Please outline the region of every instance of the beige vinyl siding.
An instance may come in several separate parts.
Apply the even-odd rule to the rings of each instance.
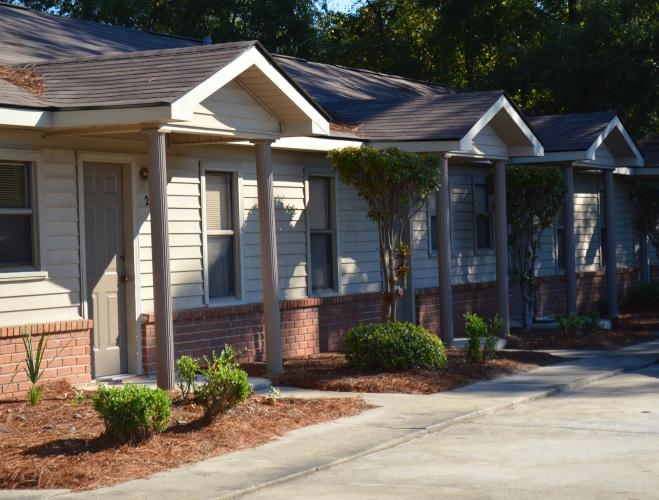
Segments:
[[[357,190],[353,187],[338,183],[338,191],[337,195],[340,269],[339,291],[344,294],[376,292],[381,290],[381,275],[377,227],[375,223],[369,220],[367,215],[368,209],[367,203],[358,196]]]
[[[600,271],[600,240],[599,223],[600,217],[599,188],[601,181],[597,175],[575,174],[575,248],[576,272]]]
[[[231,82],[200,103],[194,110],[194,117],[191,124],[198,127],[239,131],[248,131],[258,133],[277,133],[281,130],[278,119],[270,113],[236,82]]]
[[[638,267],[638,258],[636,254],[636,238],[632,196],[633,188],[633,184],[626,178],[619,176],[615,176],[614,180],[615,192],[615,217],[616,253],[617,267],[624,268]]]
[[[78,213],[77,179],[75,157],[72,151],[47,150],[42,152],[42,160],[35,165],[33,172],[39,199],[33,199],[38,225],[37,239],[38,237],[37,261],[42,256],[39,269],[48,273],[48,279],[35,279],[27,281],[2,280],[0,275],[0,326],[75,319],[80,317],[80,255]],[[0,160],[3,153],[0,148]]]
[[[449,165],[449,178],[451,198],[452,280],[454,284],[459,284],[492,281],[496,275],[496,256],[494,250],[475,250],[474,218],[472,192],[474,182],[479,183],[483,182],[488,172],[488,168],[479,168]],[[438,282],[437,263],[437,251],[430,251],[430,236],[429,227],[431,216],[435,214],[435,196],[434,192],[429,200],[429,208],[421,210],[414,219],[413,228],[414,251],[413,256],[415,287],[420,288],[436,287]]]
[[[489,155],[487,156],[508,156],[509,153],[508,148],[503,141],[490,125],[486,125],[474,138],[473,143],[476,152]]]
[[[200,180],[198,162],[194,159],[169,156],[167,174],[169,181],[167,185],[170,255],[171,284],[172,300],[174,309],[182,309],[202,307],[204,294],[203,284]],[[138,195],[136,202],[139,220],[143,221],[139,231],[140,289],[141,312],[153,312],[153,286],[151,243],[151,231],[149,209],[145,204],[145,196],[148,196],[148,182],[141,181],[139,185]]]
[[[302,298],[307,297],[307,283],[306,230],[304,212],[304,174],[302,165],[283,164],[278,158],[273,158],[274,181],[275,216],[277,236],[277,250],[280,296],[285,299]],[[254,163],[242,163],[243,185],[244,254],[245,282],[245,300],[251,302],[262,301],[262,283],[259,216],[258,209],[258,194]]]

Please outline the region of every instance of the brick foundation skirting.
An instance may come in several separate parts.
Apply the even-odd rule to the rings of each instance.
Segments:
[[[380,293],[360,294],[284,301],[280,302],[282,347],[283,356],[288,357],[340,350],[344,334],[353,327],[380,321]],[[202,308],[175,312],[173,317],[175,358],[182,355],[199,356],[220,350],[228,343],[243,353],[242,362],[264,361],[265,357],[262,304],[249,304],[226,307]],[[496,282],[488,282],[453,286],[455,335],[464,335],[463,313],[470,311],[486,316],[496,315]],[[580,313],[596,310],[606,298],[606,276],[603,272],[582,273],[577,276],[578,306]],[[565,311],[564,276],[540,278],[540,287],[537,294],[536,316],[546,316]],[[438,333],[439,298],[437,288],[416,290],[417,322],[434,333]],[[153,314],[142,315],[142,360],[144,372],[151,374],[155,373],[155,319]],[[619,269],[617,274],[619,299],[638,281],[638,269]],[[521,309],[517,291],[510,286],[511,316]],[[652,274],[659,280],[659,267],[655,267]]]
[[[91,371],[90,332],[93,322],[89,320],[74,320],[16,326],[0,327],[0,398],[24,397],[30,385],[24,370],[26,354],[21,334],[24,332],[33,334],[33,349],[36,350],[39,339],[42,335],[46,337],[46,344],[41,366],[43,370],[42,381],[54,379],[64,379],[73,384],[88,383],[91,379]]]
[[[356,294],[357,295],[289,300],[280,302],[282,351],[284,357],[299,356],[339,350],[344,335],[352,327],[379,321],[380,313],[380,293]],[[186,355],[195,357],[221,350],[226,343],[243,353],[241,360],[246,362],[265,361],[265,350],[262,303],[226,307],[203,308],[175,312],[173,316],[175,358]],[[142,361],[144,371],[149,374],[155,373],[155,318],[153,314],[142,315]]]

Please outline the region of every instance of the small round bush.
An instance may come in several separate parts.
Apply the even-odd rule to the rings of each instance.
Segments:
[[[101,416],[105,424],[107,434],[117,442],[138,442],[147,439],[154,433],[165,430],[171,411],[171,402],[166,392],[161,389],[152,389],[146,386],[129,384],[121,387],[112,387],[100,386],[98,390],[92,397],[92,406]]]
[[[354,328],[348,333],[345,339],[347,362],[352,366],[359,369],[407,370],[417,368],[428,369],[439,368],[446,365],[447,359],[445,348],[440,339],[424,328],[411,323],[389,322],[390,323],[368,325]]]

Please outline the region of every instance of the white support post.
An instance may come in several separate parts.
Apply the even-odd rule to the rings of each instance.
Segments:
[[[506,161],[497,161],[495,164],[494,186],[495,196],[495,232],[496,266],[497,306],[499,314],[503,321],[503,327],[501,335],[507,337],[510,332],[509,303],[508,264],[508,229],[506,207]]]
[[[441,157],[441,184],[437,193],[436,203],[437,209],[437,224],[436,229],[437,233],[439,288],[440,310],[440,336],[443,343],[448,347],[452,347],[454,340],[453,309],[452,288],[450,222],[450,197],[448,167],[448,157]]]
[[[149,190],[151,222],[154,304],[156,343],[156,356],[157,386],[168,391],[175,388],[173,332],[169,246],[167,188],[166,153],[165,133],[155,130],[149,130],[147,134],[148,142]]]
[[[608,314],[611,319],[617,318],[617,278],[616,274],[617,270],[616,245],[615,230],[615,205],[614,182],[614,175],[612,170],[606,170],[604,174],[605,217],[606,219],[606,272],[607,292]]]
[[[278,271],[276,233],[273,186],[273,173],[271,147],[271,141],[253,141],[256,152],[256,169],[259,213],[261,256],[261,265],[263,289],[264,324],[265,335],[267,372],[271,375],[281,374],[283,370],[280,325],[280,310],[278,294]]]
[[[577,308],[576,287],[576,262],[574,224],[574,167],[571,165],[564,167],[564,172],[567,188],[564,209],[565,218],[564,223],[565,272],[566,313],[576,312]]]

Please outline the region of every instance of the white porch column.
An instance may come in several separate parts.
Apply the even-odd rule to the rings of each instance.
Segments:
[[[503,329],[501,333],[506,338],[510,332],[509,305],[508,264],[508,231],[506,207],[506,161],[497,161],[495,164],[494,182],[495,200],[495,232],[496,266],[497,306],[498,312],[503,321]]]
[[[614,181],[614,175],[612,170],[606,170],[604,174],[605,217],[606,221],[606,267],[608,314],[611,319],[617,318],[617,279],[616,272],[617,268],[615,228],[615,204]]]
[[[268,374],[275,375],[283,372],[280,325],[280,313],[278,293],[278,272],[275,215],[274,206],[272,158],[270,141],[253,141],[256,152],[256,168],[260,232],[261,261],[263,289],[264,323],[266,350],[266,362]]]
[[[564,223],[565,272],[566,314],[572,312],[576,313],[577,308],[576,289],[576,265],[575,248],[574,225],[574,167],[570,165],[564,168],[564,172],[567,188],[564,209],[565,218]]]
[[[149,200],[151,220],[153,278],[156,348],[157,386],[169,391],[175,387],[173,332],[169,245],[167,189],[166,154],[165,133],[155,130],[148,130]]]
[[[452,287],[451,256],[450,211],[450,193],[448,169],[448,157],[441,157],[441,184],[436,196],[437,226],[438,267],[439,277],[440,322],[440,338],[447,347],[452,346],[454,340]]]

